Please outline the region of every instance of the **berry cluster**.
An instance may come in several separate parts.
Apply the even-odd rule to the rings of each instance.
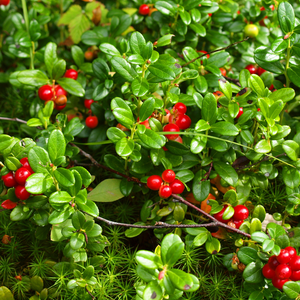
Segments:
[[[39,98],[47,103],[49,101],[54,101],[55,106],[54,107],[55,109],[60,110],[64,109],[66,107],[67,99],[67,92],[59,85],[54,85],[54,83],[51,87],[51,85],[44,85],[39,88],[38,92]],[[65,72],[64,77],[69,78],[76,80],[78,76],[78,72],[73,69],[69,69]]]
[[[168,120],[168,124],[164,126],[163,131],[166,132],[178,132],[181,130],[179,129],[184,130],[190,127],[191,123],[191,121],[190,117],[185,114],[187,110],[187,109],[186,105],[180,102],[179,102],[174,105],[174,106],[171,111]],[[166,138],[170,140],[174,140],[179,142],[182,143],[182,140],[179,134],[169,134],[165,136],[167,137]]]
[[[289,246],[284,249],[283,248],[278,256],[274,255],[270,257],[267,264],[263,267],[262,272],[263,276],[268,279],[272,279],[272,283],[275,288],[282,289],[285,282],[290,281],[300,281],[300,256],[298,256],[295,248],[290,246]]]
[[[256,75],[261,76],[265,71],[266,73],[266,70],[260,67],[258,67],[252,64],[250,64],[246,66],[245,69],[247,69],[250,73],[251,74],[258,74]]]
[[[170,197],[172,193],[176,194],[180,194],[184,191],[185,187],[183,183],[178,179],[175,179],[176,175],[174,171],[170,169],[166,169],[162,174],[162,176],[156,175],[151,175],[147,180],[147,185],[149,189],[154,190],[159,190],[159,196],[164,199]]]
[[[91,116],[91,115],[87,117],[85,121],[87,127],[92,128],[93,128],[97,127],[98,123],[98,118],[95,116]],[[95,101],[92,99],[85,99],[84,101],[84,105],[88,110],[89,108],[89,114],[91,114],[91,106]]]
[[[27,178],[34,173],[28,161],[27,157],[20,159],[22,166],[14,173],[11,171],[5,175],[3,175],[1,179],[2,179],[4,183],[7,188],[11,188],[14,187],[15,189],[15,194],[18,199],[23,200],[23,201],[28,199],[29,198],[31,194],[25,189],[25,183]],[[6,200],[0,205],[4,208],[9,209],[14,208],[17,204],[9,200]]]
[[[213,215],[214,218],[220,222],[224,223],[228,224],[227,223],[231,222],[231,224],[233,223],[238,230],[240,226],[241,226],[245,219],[247,219],[249,215],[249,211],[248,208],[243,205],[238,205],[234,207],[234,214],[230,219],[226,220],[223,219],[223,215],[228,205],[224,205],[223,209],[219,212]]]

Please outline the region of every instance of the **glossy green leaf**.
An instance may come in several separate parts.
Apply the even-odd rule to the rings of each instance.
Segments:
[[[214,161],[214,167],[216,171],[220,176],[222,178],[230,185],[232,186],[236,186],[238,180],[238,176],[235,170],[232,166],[220,161],[216,161],[215,163]]]
[[[85,93],[85,91],[82,86],[79,82],[71,78],[64,78],[66,77],[62,78],[57,81],[59,85],[69,93],[72,95],[80,97],[83,97]]]
[[[63,134],[60,130],[56,129],[51,132],[48,143],[48,151],[51,161],[54,162],[56,158],[61,157],[59,156],[64,156],[65,152],[66,144],[65,139]]]

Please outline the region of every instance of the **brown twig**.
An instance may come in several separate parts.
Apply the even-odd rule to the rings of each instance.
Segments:
[[[249,39],[249,37],[245,38],[244,40],[236,42],[232,44],[231,44],[228,46],[215,50],[211,51],[200,56],[196,58],[195,58],[188,62],[181,66],[183,67],[181,68],[185,67],[191,63],[192,63],[201,58],[209,54],[216,53],[214,52],[219,52],[223,50],[225,50],[235,45],[243,42]]]
[[[201,209],[187,201],[180,196],[176,194],[172,194],[172,197],[176,199],[190,207],[194,209],[205,216],[214,222],[203,224],[197,224],[191,225],[181,224],[175,225],[162,222],[158,222],[154,225],[147,226],[122,223],[107,220],[101,217],[95,217],[99,220],[105,222],[110,225],[115,225],[127,227],[140,228],[148,229],[161,228],[187,228],[208,227],[212,227],[214,226],[223,227],[232,231],[238,233],[247,237],[251,239],[251,235],[240,230],[227,225],[218,221],[211,215],[207,213]],[[128,181],[133,181],[139,184],[144,184],[140,180],[121,173],[103,165],[99,164],[91,155],[84,151],[76,145],[72,143],[69,144],[74,147],[78,148],[81,154],[90,160],[95,166],[99,167],[116,174],[122,177],[127,178]],[[0,120],[14,121],[27,124],[27,122],[23,120],[16,118],[8,118],[0,117]],[[84,211],[83,211],[84,214],[91,215]],[[211,171],[212,165],[211,163],[210,170],[208,173]],[[94,296],[89,293],[92,297]]]
[[[85,288],[88,293],[92,298],[93,299],[95,299],[95,295],[94,297],[89,290],[88,290],[86,286]]]
[[[104,165],[98,163],[91,155],[84,151],[76,145],[72,143],[69,143],[70,145],[79,149],[80,153],[91,161],[93,165],[97,166],[96,167],[104,169],[108,171],[116,174],[124,178],[127,178],[128,181],[132,181],[137,183],[139,184],[143,184],[139,179],[132,177],[131,177],[127,175],[114,170]]]

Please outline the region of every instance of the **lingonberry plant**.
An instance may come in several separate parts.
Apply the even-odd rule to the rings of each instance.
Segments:
[[[296,1],[213,1],[209,0],[117,1],[47,4],[28,1],[0,1],[0,82],[3,92],[0,96],[0,164],[1,168],[0,203],[0,231],[5,249],[0,259],[0,299],[108,299],[120,297],[124,299],[222,299],[226,294],[210,288],[193,257],[201,256],[209,275],[222,263],[233,276],[243,278],[242,295],[232,293],[227,299],[294,299],[300,297],[300,260],[298,255],[300,230],[298,224],[300,198],[299,147],[300,143],[299,108],[300,71],[298,66],[300,25]],[[32,243],[25,258],[29,260],[33,256],[36,261],[17,263],[22,247],[10,231],[11,224],[23,224],[27,230],[26,237]],[[51,257],[57,252],[57,262],[36,254],[49,245],[50,251],[44,251]],[[104,288],[107,282],[112,284],[122,277],[114,287]],[[131,253],[133,244],[139,250]],[[46,244],[38,247],[40,239]],[[216,283],[216,274],[210,282]],[[123,226],[126,232],[117,231]]]

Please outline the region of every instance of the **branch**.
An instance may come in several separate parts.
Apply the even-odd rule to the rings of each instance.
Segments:
[[[87,287],[85,287],[85,288],[88,293],[92,298],[93,299],[95,299],[95,296],[92,295],[90,291],[89,291]]]
[[[9,121],[13,121],[25,124],[27,124],[27,121],[17,118],[10,118],[4,117],[0,117],[0,120]]]
[[[116,174],[124,178],[127,178],[128,181],[132,181],[137,183],[139,184],[143,184],[139,179],[132,177],[131,177],[127,175],[114,170],[108,167],[98,163],[92,156],[84,151],[76,145],[72,143],[69,143],[70,145],[79,149],[80,153],[91,161],[93,165],[97,166],[96,167],[104,169],[108,171]]]
[[[101,217],[95,217],[99,220],[105,222],[110,225],[115,225],[127,227],[140,228],[148,229],[161,228],[185,228],[208,227],[212,227],[214,226],[223,227],[232,231],[238,233],[247,237],[251,239],[251,235],[240,230],[227,225],[218,221],[212,216],[184,199],[180,196],[176,194],[172,194],[172,197],[176,199],[190,207],[194,209],[205,216],[209,219],[213,221],[212,223],[190,225],[182,224],[175,225],[162,222],[158,222],[154,225],[147,226],[122,223],[107,220]],[[143,184],[139,179],[130,177],[130,176],[121,173],[110,168],[100,164],[90,155],[74,144],[70,143],[74,147],[78,148],[81,154],[90,160],[95,166],[99,167],[116,174],[122,177],[127,178],[128,181],[133,181],[141,185]],[[0,117],[0,120],[14,121],[22,123],[27,124],[27,122],[23,120],[16,118],[10,118]],[[93,216],[84,211],[81,212],[91,216]],[[209,169],[208,176],[212,167],[212,163]],[[215,51],[209,53],[217,52],[223,49],[220,49]],[[225,48],[226,49],[235,44],[233,44]],[[235,43],[236,44],[242,42],[242,41]]]
[[[183,65],[182,64],[182,68],[186,66],[207,55],[210,54],[217,52],[219,52],[223,50],[225,50],[235,45],[243,42],[249,39],[249,37],[245,38],[244,40],[240,41],[234,43],[229,45],[230,46],[225,47],[215,50],[211,51],[200,56],[188,62]]]

